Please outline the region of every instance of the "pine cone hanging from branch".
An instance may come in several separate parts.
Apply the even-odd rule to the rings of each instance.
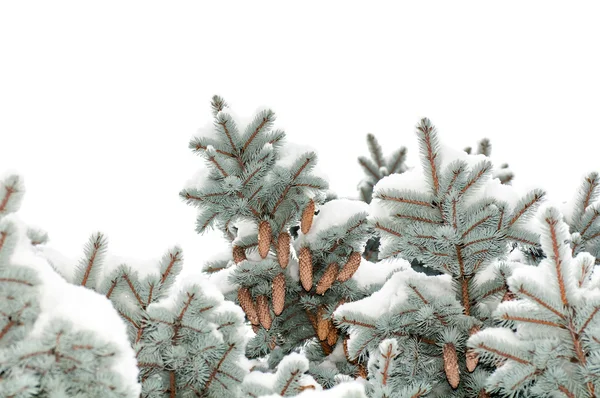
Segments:
[[[272,284],[272,294],[273,308],[274,312],[277,316],[281,314],[284,308],[285,300],[285,277],[283,273],[280,273],[273,279]]]
[[[325,314],[325,308],[321,306],[318,310],[317,313],[317,317],[316,321],[317,325],[317,332],[319,339],[319,340],[323,341],[326,340],[330,330],[329,325],[330,327],[330,321],[327,319],[323,319],[323,315]]]
[[[338,333],[337,329],[333,323],[330,323],[330,330],[328,335],[327,336],[327,344],[332,347],[334,347],[337,342],[338,338]]]
[[[311,199],[308,203],[306,207],[303,212],[301,220],[301,230],[303,234],[304,234],[308,233],[312,225],[314,215],[315,207],[315,202]]]
[[[290,252],[290,242],[291,238],[288,232],[283,232],[279,234],[277,245],[277,254],[279,265],[284,269],[286,268],[289,262]]]
[[[238,264],[243,261],[247,259],[244,248],[239,246],[233,246],[232,251],[233,258],[235,263]]]
[[[331,286],[336,279],[338,273],[339,267],[337,263],[331,263],[328,267],[325,272],[320,279],[317,285],[316,294],[324,294]]]
[[[245,288],[246,287],[241,287],[238,291],[238,300],[242,309],[245,313],[248,319],[252,325],[259,325],[259,320],[257,310],[251,295],[249,289]]]
[[[309,247],[305,246],[300,249],[299,256],[299,273],[301,284],[305,291],[309,291],[312,287],[313,279],[313,272],[312,255]]]
[[[341,282],[344,282],[350,279],[356,271],[360,265],[361,259],[361,254],[358,252],[353,252],[349,257],[348,261],[346,263],[343,268],[339,273],[336,279]]]
[[[258,236],[258,248],[261,258],[266,258],[268,254],[270,248],[271,242],[271,234],[272,232],[270,224],[268,221],[261,221],[259,225]]]
[[[466,352],[466,365],[467,369],[469,372],[473,372],[477,365],[479,360],[478,354],[472,348],[468,348]],[[470,336],[476,333],[480,330],[480,326],[474,325],[470,330],[469,334]]]
[[[261,295],[257,297],[257,308],[258,316],[260,323],[266,330],[270,329],[272,322],[272,318],[270,312],[268,299],[266,295]]]
[[[450,343],[446,343],[443,348],[443,354],[444,368],[447,379],[450,385],[453,389],[457,388],[460,382],[460,373],[457,354],[454,344]]]

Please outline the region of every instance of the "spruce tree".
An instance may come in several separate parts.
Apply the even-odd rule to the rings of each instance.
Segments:
[[[503,326],[486,329],[472,336],[468,342],[483,361],[498,367],[486,382],[488,390],[508,396],[587,398],[597,397],[600,393],[600,267],[595,266],[595,258],[588,253],[582,252],[573,257],[568,228],[557,209],[549,208],[539,216],[542,227],[541,243],[546,256],[538,266],[528,265],[512,267],[513,271],[508,280],[508,286],[516,299],[500,304],[493,315]],[[580,207],[581,212],[590,209],[589,201],[586,207]]]
[[[250,358],[260,358],[268,355],[268,368],[273,371],[283,356],[302,348],[310,363],[310,372],[326,389],[337,383],[336,374],[355,375],[365,371],[363,365],[349,362],[342,355],[339,362],[328,360],[328,366],[321,366],[343,339],[331,319],[331,314],[340,304],[366,297],[386,276],[367,286],[359,285],[353,277],[360,265],[368,262],[360,257],[366,243],[373,233],[367,221],[368,207],[364,202],[341,199],[327,200],[327,182],[311,172],[316,162],[316,155],[312,152],[294,154],[294,146],[284,144],[284,133],[280,130],[271,130],[276,117],[271,110],[263,110],[241,131],[222,98],[215,96],[212,102],[214,121],[213,127],[192,140],[189,147],[204,158],[209,171],[181,192],[181,197],[189,204],[199,207],[197,231],[202,232],[211,227],[219,229],[231,245],[231,257],[209,264],[206,270],[219,280],[227,280],[229,296],[240,304],[257,335],[248,343],[247,354]]]
[[[585,176],[578,190],[574,199],[567,204],[568,208],[569,216],[565,218],[571,232],[570,236],[572,255],[575,256],[583,252],[587,252],[596,258],[596,264],[600,263],[600,201],[597,200],[600,196],[600,176],[596,171]]]
[[[542,191],[532,191],[512,206],[506,199],[510,189],[492,178],[492,164],[484,157],[475,157],[441,149],[436,130],[428,119],[422,119],[417,128],[423,169],[385,178],[378,185],[370,208],[374,226],[382,235],[380,258],[416,259],[444,275],[428,276],[408,268],[395,274],[378,292],[358,302],[346,304],[336,311],[335,320],[353,336],[347,346],[351,359],[374,354],[385,339],[396,338],[402,349],[396,358],[399,368],[396,377],[402,381],[395,385],[408,388],[408,396],[424,396],[427,390],[431,396],[475,397],[485,394],[485,380],[492,368],[478,363],[477,357],[465,345],[468,336],[492,324],[490,313],[496,302],[508,299],[506,283],[502,271],[489,268],[496,260],[507,257],[512,242],[526,246],[534,246],[538,239],[536,234],[523,228],[524,220],[532,214],[544,195]],[[377,384],[373,374],[368,379]]]
[[[249,366],[244,356],[247,332],[240,309],[223,299],[222,295],[202,279],[175,282],[184,262],[182,251],[178,246],[168,250],[160,260],[154,270],[141,269],[125,262],[115,266],[106,263],[108,241],[102,233],[95,233],[90,237],[81,260],[74,266],[72,275],[65,275],[71,283],[89,288],[107,297],[127,324],[129,340],[136,353],[142,387],[142,397],[154,398],[171,397],[237,397],[240,392],[240,385],[248,371]],[[70,269],[64,264],[60,269]]]
[[[35,253],[33,246],[45,243],[45,233],[27,227],[13,215],[18,210],[24,191],[20,177],[12,175],[0,182],[0,396],[14,398],[37,397],[137,397],[140,392],[135,380],[128,377],[135,365],[131,350],[117,343],[111,338],[77,319],[84,311],[97,311],[97,315],[106,318],[97,321],[119,326],[118,317],[99,295],[77,289],[69,285],[51,270],[51,266]],[[119,338],[119,327],[111,330]]]
[[[402,173],[408,169],[405,163],[407,148],[402,147],[394,152],[387,159],[383,156],[383,152],[381,146],[376,138],[373,134],[367,134],[367,144],[371,159],[363,156],[359,157],[358,161],[364,172],[365,176],[358,185],[361,200],[367,203],[371,202],[374,187],[381,179],[390,174],[398,173]],[[375,236],[368,240],[363,255],[367,260],[375,262],[378,260],[379,246],[379,236]]]

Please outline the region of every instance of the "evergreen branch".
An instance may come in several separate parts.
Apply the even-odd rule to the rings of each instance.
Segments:
[[[465,272],[465,266],[463,257],[462,253],[462,249],[460,245],[455,245],[456,252],[457,258],[459,265],[461,284],[462,293],[461,297],[463,306],[465,310],[465,315],[470,316],[471,303],[471,299],[469,294],[468,283],[470,279],[467,278]]]
[[[537,192],[533,195],[533,196],[531,200],[524,205],[510,220],[508,223],[508,227],[510,227],[516,223],[519,219],[522,216],[527,212],[541,200],[543,196],[543,193]]]
[[[0,231],[0,250],[2,250],[8,234],[7,235],[6,231]]]
[[[139,330],[140,326],[132,319],[121,311],[119,310],[118,309],[118,313],[126,320],[131,323],[133,327],[137,330]]]
[[[1,331],[0,329],[0,342],[10,330],[10,329],[15,326],[19,323],[9,315],[8,317],[9,321]],[[19,315],[25,308],[29,307],[29,303],[26,303],[18,312]]]
[[[490,237],[482,238],[467,242],[468,243],[463,243],[463,248],[467,247],[471,245],[483,242],[490,241],[496,239],[495,235]]]
[[[509,234],[505,235],[505,236],[508,240],[512,240],[518,242],[519,242],[532,246],[536,246],[537,244],[536,242],[527,240],[527,239],[522,238]]]
[[[432,208],[432,204],[429,202],[410,199],[402,197],[397,197],[381,193],[377,195],[378,199],[398,202],[401,203],[416,205],[425,207],[429,208]]]
[[[217,168],[225,178],[226,177],[229,175],[222,167],[215,158],[216,157],[212,156],[208,158],[208,160],[214,163]]]
[[[169,373],[169,397],[172,398],[176,398],[177,392],[176,379],[176,375],[174,370],[170,370]]]
[[[381,177],[380,177],[379,173],[375,171],[371,168],[363,157],[360,157],[358,160],[360,165],[366,170],[367,170],[370,175],[376,180],[374,181],[379,181]]]
[[[376,329],[376,326],[374,325],[358,321],[352,320],[347,319],[344,315],[339,323],[342,324],[347,324],[353,326],[358,326],[367,328],[372,329]]]
[[[269,118],[265,117],[263,117],[261,122],[254,131],[244,145],[242,149],[244,151],[245,151],[256,136],[264,126],[269,120]],[[268,113],[269,116],[272,116],[272,113]]]
[[[144,309],[148,307],[151,304],[153,296],[153,292],[155,284],[150,282],[148,283],[149,287],[149,291],[148,296]]]
[[[459,194],[462,195],[464,194],[474,185],[488,172],[491,167],[491,163],[487,162],[486,161],[486,166],[481,168],[475,176],[469,180],[465,186],[460,192]]]
[[[102,249],[104,245],[103,238],[103,234],[98,234],[95,240],[92,245],[93,250],[91,255],[89,258],[85,272],[81,282],[81,286],[86,286],[89,277],[95,262],[96,257],[101,249]]]
[[[594,222],[598,217],[600,215],[600,211],[597,209],[593,209],[594,214],[591,218],[590,220],[582,230],[580,233],[581,236],[585,235],[585,234],[589,228]]]
[[[34,286],[33,284],[27,281],[14,278],[7,278],[1,277],[0,280],[0,282],[9,282],[27,285],[28,286]],[[1,244],[0,246],[1,248]]]
[[[298,184],[293,184],[292,187],[307,187],[315,189],[318,189],[323,188],[319,185],[312,184],[306,183],[302,183]]]
[[[520,286],[517,292],[529,298],[550,311],[556,315],[561,319],[565,319],[565,314],[564,316],[561,312],[554,308],[550,305],[528,291],[523,288],[523,286]]]
[[[293,381],[296,376],[299,372],[299,370],[297,369],[293,372],[291,372],[290,377],[286,382],[286,383],[283,388],[280,392],[279,395],[284,396],[287,391],[287,390]]]
[[[531,323],[548,326],[557,328],[561,329],[565,329],[564,325],[559,324],[554,322],[532,318],[513,316],[510,315],[506,313],[501,316],[501,319],[505,320],[514,321],[518,321],[526,323]]]
[[[223,130],[229,141],[231,147],[235,152],[237,149],[234,143],[228,128],[227,125],[227,119],[225,119],[217,123],[223,127]],[[240,159],[238,155],[236,157],[240,163],[241,166],[241,159]]]
[[[254,171],[247,176],[247,177],[242,183],[243,186],[246,186],[255,175],[262,169],[261,167],[257,167]]]
[[[565,282],[562,275],[562,261],[559,249],[559,244],[557,236],[556,225],[558,221],[550,218],[546,218],[545,221],[549,225],[552,245],[553,256],[551,259],[553,262],[555,267],[560,293],[561,300],[563,305],[568,308],[569,306],[569,302],[566,293],[566,289]]]
[[[476,347],[482,350],[484,350],[497,355],[498,356],[503,358],[512,360],[521,364],[526,365],[533,366],[533,364],[529,361],[508,353],[499,350],[489,346],[483,343],[479,343]]]
[[[485,293],[480,296],[479,301],[481,301],[490,297],[494,295],[502,292],[506,292],[507,289],[505,285],[492,289]]]
[[[452,213],[453,227],[456,231],[458,229],[457,222],[457,210],[456,206],[457,202],[456,198],[453,198],[452,203]]]
[[[600,311],[600,307],[595,307],[591,314],[590,315],[586,320],[583,325],[579,330],[577,333],[579,335],[583,332],[596,314]]]
[[[375,228],[383,231],[398,237],[402,237],[402,235],[400,233],[393,230],[389,228],[382,226],[378,221],[375,225]]]
[[[291,188],[291,184],[287,185],[282,194],[276,203],[271,213],[271,216],[274,216],[275,213],[280,204],[282,203],[290,188]],[[292,179],[291,183],[294,183],[303,170],[307,167],[311,160],[311,158],[307,158],[305,161],[294,175]]]
[[[445,193],[445,196],[448,196],[453,188],[455,183],[462,171],[464,171],[464,166],[462,163],[461,166],[459,169],[453,170],[453,175],[452,180],[451,180]]]
[[[399,214],[400,213],[396,214],[395,213],[395,217],[402,219],[406,219],[425,223],[437,225],[441,225],[443,223],[438,221],[422,217],[416,216],[414,216]]]
[[[201,150],[207,151],[207,146],[204,146],[199,143],[196,143],[192,145],[193,150],[196,152],[197,152]],[[214,148],[216,152],[225,156],[230,157],[235,159],[236,157],[237,156],[233,154],[219,149]]]
[[[118,278],[114,278],[116,279],[113,279],[110,287],[106,295],[106,296],[109,300],[111,296],[113,291],[114,290],[118,283]]]
[[[6,208],[11,196],[16,192],[17,192],[17,188],[18,180],[15,180],[12,185],[5,185],[5,194],[2,199],[0,203],[0,214],[4,212]]]
[[[487,221],[492,218],[492,215],[489,215],[479,220],[468,228],[462,235],[461,238],[462,239],[476,228],[481,225]]]
[[[188,298],[179,314],[174,323],[173,328],[173,335],[172,340],[174,344],[178,338],[179,331],[182,327],[181,322],[191,303],[195,296],[195,294],[189,294],[189,292],[185,292],[188,297]]]
[[[499,210],[499,220],[497,226],[497,231],[499,231],[502,227],[504,216],[505,215],[505,211],[504,207],[501,207]]]
[[[429,163],[430,167],[432,180],[433,184],[433,193],[435,197],[437,197],[439,190],[440,185],[436,162],[435,161],[438,153],[434,153],[433,145],[432,140],[432,133],[433,129],[430,125],[428,119],[423,119],[420,126],[416,128],[423,133],[423,139],[426,149],[426,158]]]
[[[588,188],[586,191],[582,205],[582,212],[585,211],[590,204],[591,199],[594,195],[595,191],[598,186],[598,173],[592,173],[588,176],[587,176],[585,181],[587,182]],[[1,206],[0,209],[1,212]]]
[[[381,371],[382,377],[382,383],[384,386],[387,385],[387,380],[389,376],[388,372],[389,370],[390,365],[393,358],[392,355],[392,345],[390,344],[389,343],[386,353],[381,355],[385,360],[384,364],[384,368],[382,372]]]
[[[558,388],[558,390],[562,392],[564,394],[569,398],[576,398],[576,395],[567,389],[567,387],[563,385],[559,385]]]
[[[376,163],[378,167],[380,167],[384,166],[384,162],[383,157],[379,143],[377,141],[376,137],[372,134],[368,134],[367,137],[367,143],[372,156]]]
[[[131,291],[141,307],[145,309],[144,303],[143,302],[140,296],[135,288],[132,283],[129,277],[126,273],[123,273],[123,278],[126,282]]]
[[[200,229],[201,231],[205,230],[212,221],[217,217],[219,213],[217,212],[214,213],[214,214],[207,219],[201,227]]]
[[[174,254],[169,253],[170,259],[169,265],[167,267],[165,271],[161,276],[160,283],[163,284],[172,271],[172,269],[176,262],[181,261],[181,258],[179,258],[180,252],[178,251]]]
[[[410,284],[409,286],[415,293],[423,302],[423,303],[427,305],[430,303],[429,302],[420,292],[414,285]],[[434,311],[433,313],[443,326],[447,326],[448,324],[443,318],[437,311]]]
[[[259,186],[257,190],[252,194],[248,200],[250,203],[258,193],[262,190],[263,186],[261,186],[263,185]]]
[[[393,173],[397,171],[395,170],[399,170],[399,167],[404,160],[406,152],[406,148],[405,147],[401,147],[399,151],[395,161],[390,167],[389,173]]]
[[[235,346],[235,344],[230,344],[228,348],[221,358],[220,359],[216,367],[214,368],[205,384],[202,394],[205,394],[210,386],[220,368],[227,357],[231,352]]]

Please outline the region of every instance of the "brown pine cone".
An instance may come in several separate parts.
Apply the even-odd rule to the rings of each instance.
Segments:
[[[327,344],[331,346],[332,347],[334,347],[337,342],[338,338],[339,335],[336,327],[331,322],[330,326],[330,330],[328,335],[327,336]]]
[[[257,310],[251,295],[249,289],[242,286],[238,291],[237,297],[241,307],[242,308],[251,324],[255,325],[259,325],[259,320]]]
[[[258,232],[258,248],[260,256],[264,259],[268,254],[270,248],[271,242],[271,236],[272,232],[271,227],[269,222],[264,220],[260,222]]]
[[[349,256],[348,260],[341,271],[339,273],[337,277],[337,281],[344,282],[349,280],[356,271],[360,265],[361,261],[361,254],[358,252],[354,252]]]
[[[469,372],[473,372],[477,365],[479,360],[478,355],[473,348],[468,348],[466,352],[466,365],[467,369]],[[479,326],[476,325],[470,328],[469,334],[470,336],[476,333],[480,330]]]
[[[247,259],[244,248],[239,246],[233,246],[232,251],[234,262],[237,264]]]
[[[320,279],[317,285],[316,294],[320,294],[323,295],[332,285],[338,275],[339,267],[337,263],[331,263],[328,267],[325,272]]]
[[[313,200],[311,199],[304,210],[301,219],[301,230],[303,234],[307,234],[310,229],[312,225],[315,209],[315,204]]]
[[[326,340],[328,335],[330,331],[329,327],[331,322],[327,319],[323,319],[323,315],[325,314],[325,308],[321,306],[318,310],[317,313],[317,334],[319,338],[319,340],[323,341]]]
[[[273,308],[274,312],[277,316],[281,314],[284,308],[285,300],[285,290],[286,286],[285,281],[285,277],[283,273],[280,273],[273,279],[272,284],[272,294]]]
[[[309,291],[312,287],[313,279],[313,272],[312,255],[309,247],[305,246],[300,249],[299,256],[299,275],[301,283],[305,291]]]
[[[452,388],[455,389],[457,388],[460,382],[460,373],[457,354],[455,347],[452,343],[446,343],[443,348],[443,353],[444,369],[449,383]]]
[[[272,318],[270,312],[268,299],[266,295],[261,295],[257,297],[257,308],[258,316],[260,323],[266,330],[270,329],[272,322]]]
[[[279,234],[277,245],[277,255],[279,264],[281,268],[285,269],[289,263],[290,251],[290,236],[288,232],[283,232]]]

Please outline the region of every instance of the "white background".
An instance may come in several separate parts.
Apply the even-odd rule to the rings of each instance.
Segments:
[[[462,2],[332,2],[198,1],[194,2],[112,1],[59,2],[0,1],[0,174],[11,169],[24,175],[27,189],[20,217],[49,231],[52,245],[67,255],[78,257],[90,233],[99,229],[108,235],[111,253],[145,259],[160,256],[171,245],[182,244],[189,268],[197,266],[214,251],[217,234],[200,237],[195,232],[195,210],[182,203],[177,193],[203,163],[188,150],[189,137],[211,120],[209,101],[214,93],[223,96],[237,114],[251,115],[258,106],[269,106],[278,114],[277,126],[285,129],[290,140],[318,147],[321,166],[330,175],[331,187],[342,196],[354,195],[362,174],[355,157],[367,153],[364,136],[370,131],[379,137],[387,155],[402,144],[409,148],[409,165],[418,162],[414,126],[423,115],[429,117],[439,129],[443,141],[461,149],[486,136],[492,140],[494,160],[509,163],[516,176],[515,187],[542,186],[556,202],[568,199],[586,172],[600,169],[598,113],[600,109],[600,14],[592,2]]]

